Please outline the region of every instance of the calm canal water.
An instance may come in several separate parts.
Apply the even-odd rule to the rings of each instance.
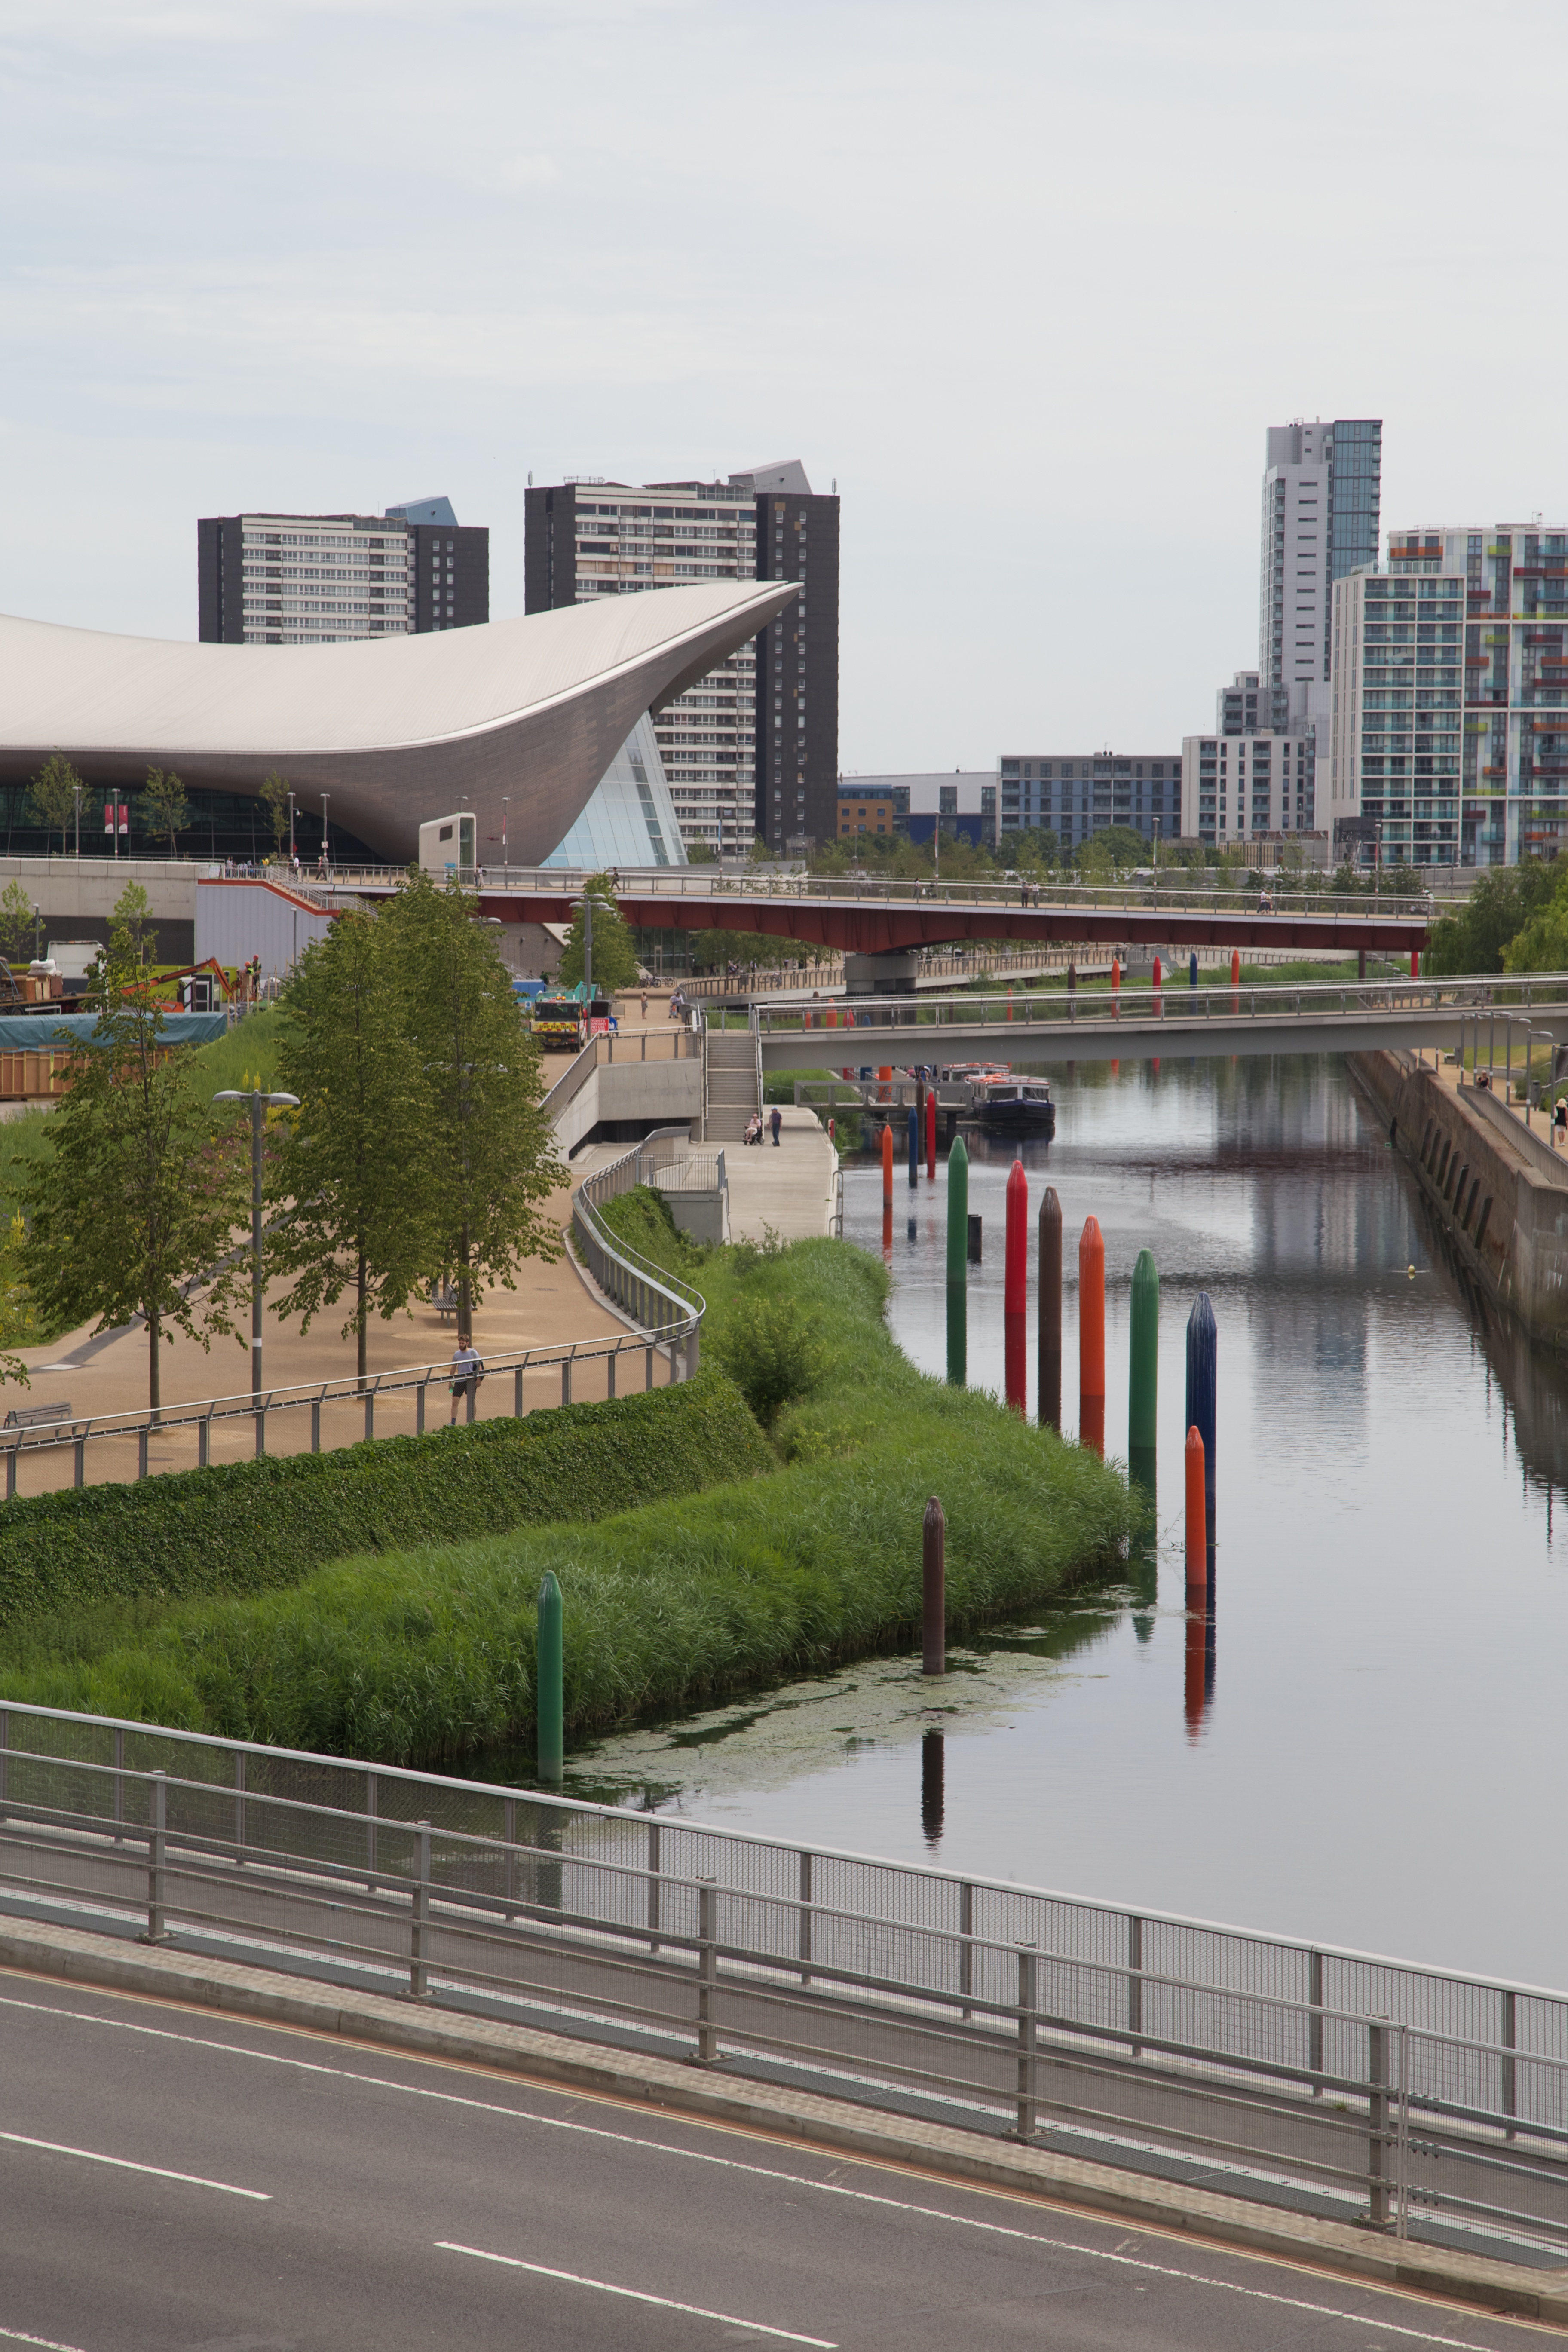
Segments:
[[[1568,1526],[1556,1487],[1568,1473],[1568,1373],[1468,1293],[1342,1064],[1317,1059],[1056,1069],[1057,1139],[1026,1147],[1032,1225],[1044,1183],[1057,1185],[1068,1234],[1063,1419],[1077,1421],[1076,1243],[1089,1212],[1106,1234],[1109,1452],[1125,1454],[1129,1278],[1140,1247],[1153,1249],[1162,1278],[1158,1542],[1127,1579],[959,1654],[942,1686],[921,1683],[917,1658],[886,1661],[605,1743],[574,1764],[577,1790],[796,1837],[1560,1986],[1568,1983],[1568,1888],[1557,1853],[1568,1635]],[[1184,1704],[1186,1633],[1180,1531],[1185,1315],[1198,1288],[1212,1296],[1219,1331],[1217,1555],[1211,1685],[1198,1723]],[[943,1370],[943,1173],[911,1197],[900,1169],[895,1194],[892,1328],[922,1369]],[[971,1274],[970,1379],[1001,1388],[1004,1187],[1013,1151],[977,1143],[969,1204],[984,1216],[984,1264]],[[847,1234],[872,1251],[883,1246],[879,1169],[846,1170]]]

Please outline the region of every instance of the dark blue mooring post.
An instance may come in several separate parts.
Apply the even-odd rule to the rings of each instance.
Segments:
[[[1207,1293],[1200,1292],[1193,1304],[1186,1328],[1186,1370],[1185,1415],[1187,1429],[1197,1428],[1205,1447],[1205,1511],[1209,1546],[1215,1541],[1215,1454],[1217,1370],[1217,1336],[1215,1314]]]
[[[918,1108],[911,1104],[909,1111],[908,1123],[908,1166],[909,1182],[911,1189],[918,1185],[920,1160],[920,1122]]]
[[[1195,950],[1191,951],[1189,962],[1189,986],[1195,990],[1198,983],[1198,961]]]

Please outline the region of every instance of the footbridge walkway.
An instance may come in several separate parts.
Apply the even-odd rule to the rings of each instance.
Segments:
[[[1479,1025],[1482,1064],[1489,1059],[1489,1031],[1496,1032],[1496,1062],[1502,1066],[1506,1033],[1513,1031],[1513,1059],[1523,1057],[1526,1032],[1539,1043],[1568,1044],[1568,974],[1537,974],[1518,982],[1492,976],[1375,982],[1142,988],[1082,992],[1069,1002],[1061,992],[856,999],[852,1004],[759,1006],[752,1013],[763,1071],[865,1063],[935,1064],[971,1059],[1005,1059],[1013,1063],[1362,1052],[1384,1048],[1452,1050]]]
[[[1047,896],[1021,882],[917,883],[850,877],[725,875],[700,866],[622,877],[616,898],[625,919],[637,927],[734,930],[793,940],[860,955],[894,955],[960,940],[1068,941],[1111,946],[1211,947],[1407,955],[1425,947],[1436,908],[1431,898],[1342,897],[1319,889],[1231,890],[1172,887],[1052,887]],[[479,878],[479,912],[507,923],[563,921],[581,891],[583,877],[564,870],[486,869]]]

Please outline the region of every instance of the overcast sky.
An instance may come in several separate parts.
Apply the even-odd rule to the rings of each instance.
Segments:
[[[841,764],[850,772],[990,765],[1001,750],[1166,749],[1212,719],[1215,684],[1257,656],[1258,504],[1265,425],[1301,415],[1384,417],[1384,527],[1568,517],[1559,168],[1568,16],[1561,0],[1327,0],[1291,9],[1256,0],[0,0],[0,610],[117,630],[195,637],[196,516],[258,506],[365,510],[437,491],[490,530],[492,613],[523,610],[523,484],[576,473],[675,478],[794,456],[842,495]]]

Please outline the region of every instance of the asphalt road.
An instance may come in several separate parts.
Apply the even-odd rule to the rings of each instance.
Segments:
[[[689,2122],[526,2083],[479,2067],[416,2060],[288,2029],[232,2021],[150,1999],[104,1994],[0,1971],[0,2341],[88,2352],[696,2352],[729,2345],[838,2347],[845,2352],[956,2352],[1024,2345],[1115,2352],[1171,2346],[1203,2352],[1409,2352],[1423,2345],[1494,2352],[1554,2333],[1094,2219],[1025,2198],[952,2186],[910,2170],[808,2152],[760,2133]]]

